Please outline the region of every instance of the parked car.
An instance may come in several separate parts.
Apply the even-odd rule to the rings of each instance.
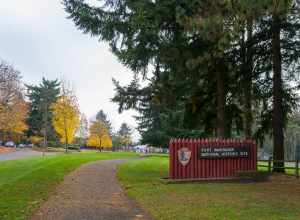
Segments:
[[[35,146],[32,144],[27,144],[26,146],[31,148]]]
[[[15,147],[16,146],[14,142],[13,141],[9,141],[5,143],[5,146],[8,147]]]
[[[133,147],[134,151],[138,153],[146,153],[147,151],[147,146],[145,145],[140,145]]]
[[[24,144],[18,144],[17,147],[22,148],[26,147],[26,145]]]

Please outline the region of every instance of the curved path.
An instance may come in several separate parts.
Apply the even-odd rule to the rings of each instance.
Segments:
[[[58,187],[55,193],[44,203],[40,209],[30,220],[141,220],[150,219],[136,205],[136,204],[125,196],[120,186],[116,177],[116,166],[126,160],[111,160],[109,161],[99,161],[83,165],[66,177],[64,181]]]

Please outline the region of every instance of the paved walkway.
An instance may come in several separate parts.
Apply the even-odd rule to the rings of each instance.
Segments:
[[[36,156],[40,156],[43,154],[40,152],[25,148],[21,149],[22,148],[17,148],[16,150],[11,152],[5,153],[0,154],[0,161],[11,160],[20,159],[28,157]]]
[[[62,184],[60,184],[55,193],[44,203],[40,209],[30,220],[147,220],[151,219],[136,206],[136,204],[125,196],[120,186],[116,177],[116,166],[125,160],[111,160],[109,161],[99,161],[83,165],[66,177]]]

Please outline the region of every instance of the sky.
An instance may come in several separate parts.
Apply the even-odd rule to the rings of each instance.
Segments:
[[[43,76],[48,79],[62,79],[68,81],[75,90],[81,110],[90,120],[95,116],[98,110],[103,109],[108,115],[114,127],[118,129],[123,121],[128,123],[133,129],[136,125],[133,115],[137,114],[133,111],[127,111],[121,114],[118,113],[118,105],[110,101],[114,94],[114,88],[112,82],[112,78],[117,79],[123,85],[129,83],[132,77],[132,73],[118,62],[117,58],[110,52],[108,45],[104,42],[99,42],[97,38],[92,38],[88,35],[84,34],[75,27],[72,20],[67,19],[68,14],[64,11],[60,0],[11,0],[1,2],[0,9],[0,59],[7,61],[20,71],[23,77],[24,83],[31,84],[39,84]],[[134,131],[134,139],[137,140],[139,136],[137,131]]]

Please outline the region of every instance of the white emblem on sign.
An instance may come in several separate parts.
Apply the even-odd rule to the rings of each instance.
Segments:
[[[191,156],[191,152],[188,148],[184,147],[185,148],[180,148],[178,151],[178,158],[180,162],[183,166],[185,166],[189,163]]]

